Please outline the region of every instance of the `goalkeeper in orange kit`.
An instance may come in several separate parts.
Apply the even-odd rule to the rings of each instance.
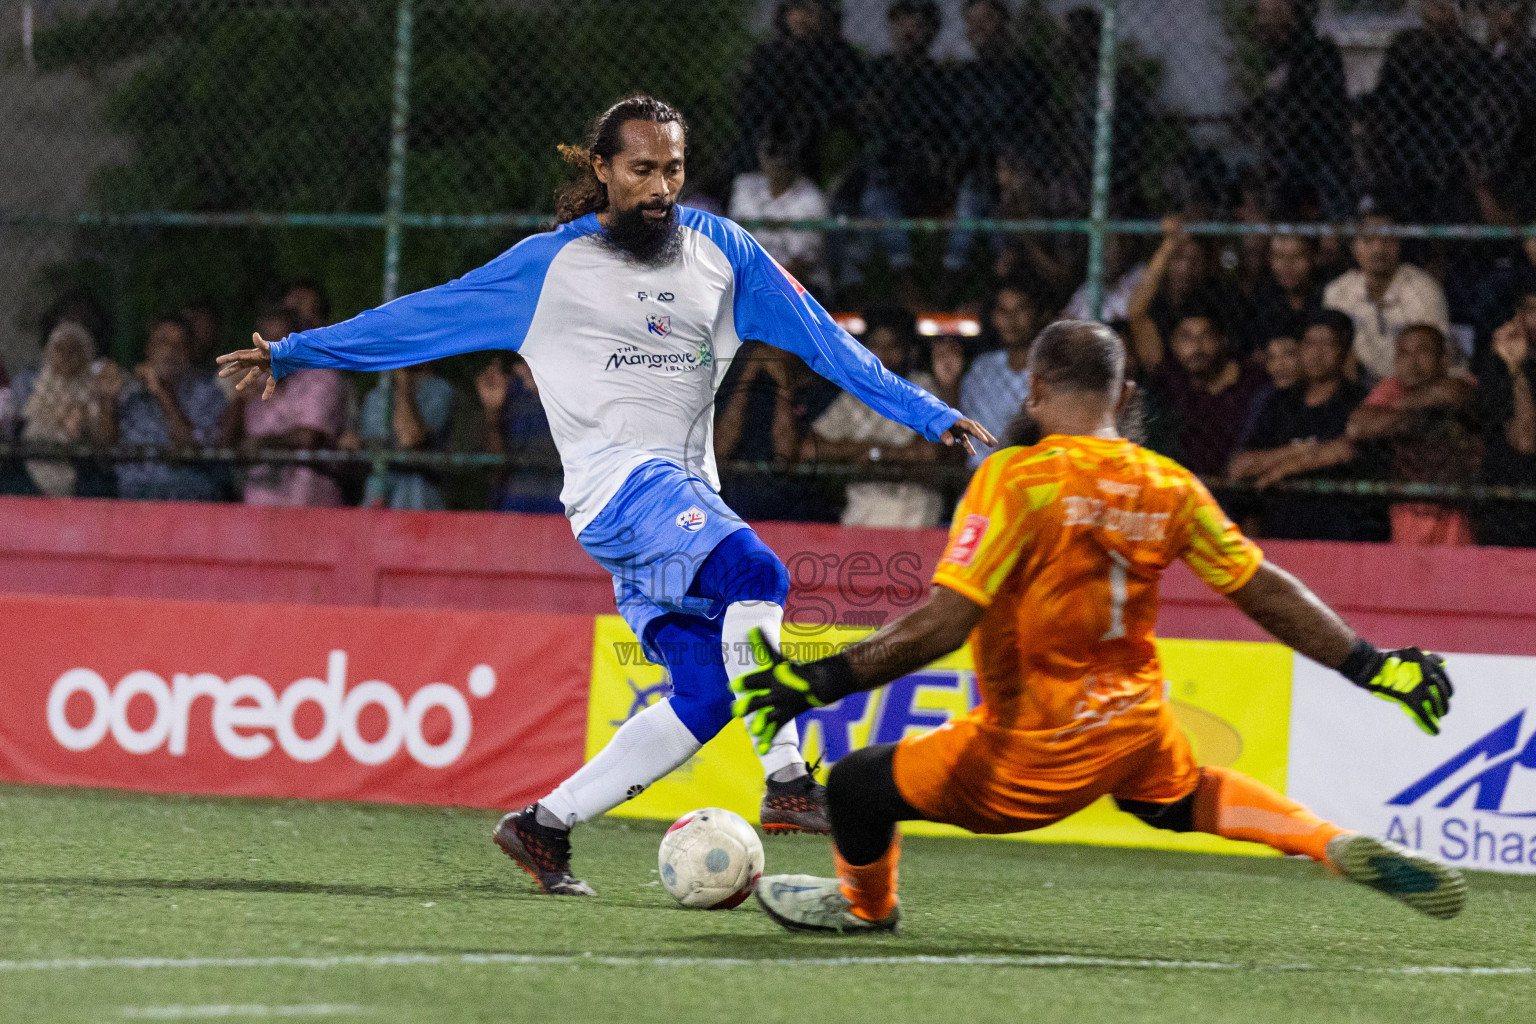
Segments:
[[[1245,774],[1198,764],[1168,705],[1153,636],[1160,574],[1178,558],[1278,639],[1379,696],[1401,703],[1424,730],[1437,734],[1453,689],[1440,660],[1415,648],[1384,652],[1363,640],[1299,581],[1271,563],[1230,522],[1202,484],[1184,468],[1121,437],[1116,424],[1134,392],[1124,378],[1125,353],[1118,336],[1101,324],[1064,320],[1045,329],[1031,347],[1026,413],[1045,440],[996,452],[980,467],[958,507],[928,602],[844,653],[805,664],[790,663],[757,636],[759,670],[735,678],[736,710],[760,745],[801,712],[892,681],[970,641],[982,703],[969,714],[926,734],[853,752],[832,767],[827,789],[838,879],[766,875],[755,890],[764,909],[786,928],[840,931],[891,930],[897,922],[898,821],[920,819],[954,824],[985,835],[1043,828],[1110,794],[1122,809],[1158,828],[1211,833],[1310,857],[1434,917],[1453,917],[1463,906],[1466,884],[1457,871],[1394,844],[1342,829]]]

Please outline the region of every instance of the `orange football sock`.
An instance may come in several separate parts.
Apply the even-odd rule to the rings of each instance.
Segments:
[[[834,847],[834,859],[836,871],[841,883],[841,893],[850,901],[852,914],[867,920],[881,921],[890,915],[897,903],[898,863],[900,854],[901,836],[899,832],[893,832],[891,843],[883,855],[870,864],[860,866],[850,865]]]
[[[1303,806],[1244,774],[1220,767],[1203,766],[1196,794],[1193,821],[1196,830],[1232,839],[1265,844],[1286,854],[1302,854],[1318,861],[1326,861],[1325,849],[1328,841],[1346,830],[1320,818]]]

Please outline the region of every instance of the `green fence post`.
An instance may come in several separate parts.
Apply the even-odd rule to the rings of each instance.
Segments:
[[[1104,248],[1110,184],[1117,56],[1117,24],[1118,0],[1103,0],[1094,132],[1090,212],[1088,229],[1089,247],[1086,285],[1088,304],[1092,317],[1098,320],[1101,316],[1104,292]]]
[[[402,237],[407,149],[407,133],[414,30],[412,0],[400,0],[397,15],[395,57],[393,73],[392,103],[385,225],[385,240],[383,286],[383,302],[391,301],[398,296],[399,263]]]

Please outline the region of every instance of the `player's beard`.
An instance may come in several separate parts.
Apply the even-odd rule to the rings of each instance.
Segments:
[[[677,254],[681,237],[677,230],[677,215],[675,202],[646,202],[614,214],[612,222],[605,230],[606,244],[634,262],[650,265],[662,265],[670,262]],[[656,219],[646,217],[643,211],[663,209],[667,210],[664,218]]]

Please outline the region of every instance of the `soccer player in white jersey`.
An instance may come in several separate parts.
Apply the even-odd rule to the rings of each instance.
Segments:
[[[668,669],[672,695],[633,716],[592,760],[536,804],[503,817],[493,837],[549,894],[590,895],[593,891],[571,873],[569,833],[574,824],[607,812],[683,763],[731,720],[729,679],[756,667],[748,637],[756,627],[777,646],[790,581],[782,563],[720,498],[712,441],[714,393],[743,340],[759,340],[793,353],[875,410],[932,439],[971,447],[970,438],[997,444],[984,428],[892,373],[844,331],[744,230],[729,220],[675,204],[684,180],[686,126],[677,110],[653,98],[633,95],[596,118],[585,147],[564,150],[582,175],[560,192],[555,230],[532,236],[465,277],[370,310],[340,325],[301,332],[219,358],[241,388],[260,385],[307,366],[380,371],[479,350],[518,350],[533,371],[566,477],[561,498],[579,543],[614,576],[615,602],[650,658]],[[792,723],[760,758],[768,781],[760,819],[770,831],[828,831],[824,791],[807,772]]]

